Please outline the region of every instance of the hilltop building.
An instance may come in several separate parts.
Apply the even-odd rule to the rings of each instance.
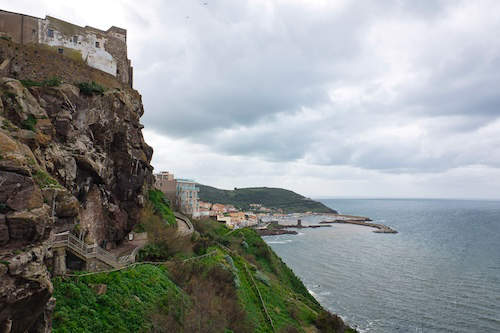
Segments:
[[[22,45],[34,44],[75,60],[83,61],[89,66],[107,73],[113,76],[119,81],[131,87],[133,82],[133,69],[127,55],[127,30],[113,26],[105,31],[88,26],[83,27],[49,16],[42,18],[0,10],[0,37]]]

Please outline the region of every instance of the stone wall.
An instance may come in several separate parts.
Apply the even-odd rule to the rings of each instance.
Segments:
[[[87,65],[100,70],[116,77],[119,81],[132,87],[132,68],[127,55],[126,30],[121,28],[113,27],[105,31],[88,26],[81,27],[53,17],[48,16],[44,19],[0,10],[0,36],[22,45],[33,44],[46,47],[46,49],[70,58],[83,61]]]
[[[114,76],[88,66],[78,57],[72,58],[67,55],[60,55],[48,46],[30,44],[26,45],[22,45],[11,41],[0,39],[0,76],[5,77],[11,77],[24,80],[29,79],[35,81],[42,81],[54,77],[58,77],[64,81],[72,84],[80,82],[94,81],[108,88],[120,88],[125,89],[129,86],[117,80]]]
[[[32,16],[24,15],[0,10],[0,36],[9,37],[14,41],[21,44],[34,43],[38,43],[38,23],[40,19]]]

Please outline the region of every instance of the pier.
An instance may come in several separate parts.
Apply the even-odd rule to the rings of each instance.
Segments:
[[[364,226],[371,227],[377,229],[372,232],[379,233],[384,233],[395,234],[399,232],[383,224],[368,222],[372,220],[366,217],[344,215],[337,215],[335,220],[323,221],[319,223],[324,225],[335,224],[351,224]]]

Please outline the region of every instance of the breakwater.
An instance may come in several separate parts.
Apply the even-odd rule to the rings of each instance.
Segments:
[[[384,233],[395,234],[399,232],[383,224],[368,222],[372,220],[366,217],[346,215],[337,215],[335,220],[329,220],[318,222],[323,225],[338,224],[351,224],[365,226],[375,228],[374,233]]]
[[[287,229],[291,228],[300,229],[312,228],[331,227],[331,226],[326,224],[314,225],[302,225],[301,220],[297,220],[297,224],[279,224],[278,221],[273,221],[262,227],[261,226],[254,229],[262,236],[280,235],[287,234],[297,234],[297,231]]]

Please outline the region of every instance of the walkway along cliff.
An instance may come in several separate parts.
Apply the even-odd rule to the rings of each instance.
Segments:
[[[296,276],[253,230],[247,228],[231,231],[218,222],[207,220],[191,220],[183,215],[162,211],[167,201],[154,203],[151,159],[153,151],[144,141],[140,119],[144,112],[140,94],[131,88],[131,66],[127,58],[116,58],[111,51],[114,42],[126,48],[126,31],[114,27],[105,32],[89,27],[82,28],[50,17],[41,19],[0,11],[0,332],[50,332],[52,327],[66,331],[110,332],[163,330],[167,322],[177,328],[169,331],[201,332],[296,332],[354,332],[340,318],[325,311]],[[170,226],[177,225],[175,232],[189,249],[183,255],[191,257],[180,262],[167,255],[158,267],[144,263],[126,266],[134,260],[134,255],[123,255],[125,238],[135,226],[140,227],[147,211],[162,229],[152,229],[148,236],[168,228],[165,221],[172,220]],[[60,277],[67,269],[95,271],[74,278]],[[97,291],[88,289],[95,285],[94,276],[107,282]],[[173,239],[164,249],[171,250],[175,244]],[[153,305],[160,311],[148,316]],[[64,293],[66,287],[79,293]],[[151,243],[152,255],[157,244]],[[96,48],[103,48],[111,57],[102,52]]]
[[[55,49],[44,47],[38,43],[19,43],[6,31],[2,31],[0,42],[0,279],[0,332],[50,332],[50,314],[54,307],[53,292],[49,271],[54,269],[55,253],[61,249],[53,246],[54,235],[71,231],[79,236],[79,246],[107,250],[119,245],[137,221],[147,193],[153,182],[151,160],[152,150],[143,139],[140,118],[144,112],[140,94],[129,87],[131,82],[115,72],[114,74],[91,67],[81,59],[71,58]],[[5,29],[6,20],[0,14],[0,29]],[[96,257],[105,257],[105,253],[95,253]],[[56,20],[48,20],[48,28]],[[98,46],[107,47],[106,41]]]

